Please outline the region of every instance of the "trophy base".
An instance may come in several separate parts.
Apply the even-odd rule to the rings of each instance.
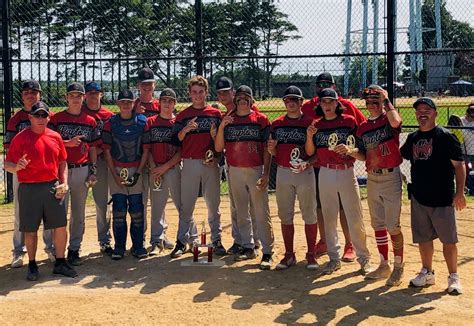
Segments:
[[[208,262],[207,256],[205,256],[203,257],[198,259],[198,262],[193,262],[192,258],[189,260],[184,261],[179,265],[187,267],[192,266],[199,266],[199,267],[203,266],[214,267],[221,267],[225,265],[225,261],[221,260],[213,260],[212,262]]]

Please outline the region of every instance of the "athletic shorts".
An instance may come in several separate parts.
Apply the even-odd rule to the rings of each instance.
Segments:
[[[429,207],[422,205],[411,195],[411,222],[413,241],[415,243],[422,243],[432,241],[438,237],[443,244],[453,244],[458,242],[456,223],[454,208],[453,206],[437,207]]]
[[[51,182],[37,183],[20,183],[18,190],[19,214],[20,225],[18,229],[22,232],[36,232],[43,220],[44,229],[53,229],[66,226],[67,224],[67,216],[65,200],[57,200],[52,190],[54,188],[56,180]]]

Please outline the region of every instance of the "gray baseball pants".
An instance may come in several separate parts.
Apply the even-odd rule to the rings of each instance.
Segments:
[[[98,241],[100,245],[110,244],[111,240],[111,234],[110,230],[111,220],[111,212],[108,206],[109,197],[108,172],[108,168],[105,160],[101,155],[97,159],[97,182],[92,188],[92,192],[96,208],[96,221],[98,237]],[[110,180],[113,182],[115,180]]]
[[[85,182],[88,176],[88,166],[72,168],[68,169],[68,183],[70,191],[66,196],[65,200],[66,202],[66,210],[68,210],[69,204],[69,198],[71,202],[71,212],[69,224],[69,230],[70,236],[68,250],[76,251],[80,249],[85,229],[85,208],[88,191]]]

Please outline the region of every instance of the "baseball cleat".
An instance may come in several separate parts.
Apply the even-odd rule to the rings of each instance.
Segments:
[[[386,282],[386,286],[397,286],[401,284],[404,272],[404,263],[394,263],[394,268],[390,276],[387,280]]]
[[[39,277],[39,272],[38,267],[36,263],[29,263],[28,266],[27,275],[26,279],[30,281],[37,281]]]
[[[315,255],[314,253],[306,253],[306,257],[307,263],[306,268],[309,270],[316,270],[320,267],[316,260]]]
[[[137,248],[133,248],[132,246],[131,252],[133,256],[139,259],[142,259],[148,257],[148,253],[146,249],[143,247]]]
[[[374,280],[385,279],[389,277],[391,273],[391,270],[387,260],[387,262],[382,263],[374,270],[368,273],[365,277],[366,280]]]
[[[373,270],[372,265],[371,267],[370,261],[368,258],[364,258],[359,261],[360,265],[360,271],[361,275],[366,275],[372,272]]]
[[[259,266],[261,270],[269,270],[271,269],[271,265],[273,261],[272,256],[271,254],[263,254],[262,259]]]
[[[462,289],[459,276],[457,273],[451,273],[448,277],[448,288],[447,290],[449,295],[458,295],[462,294]]]
[[[68,263],[72,265],[73,266],[78,266],[82,265],[82,261],[79,255],[79,250],[68,250],[67,259]]]
[[[111,256],[112,259],[115,260],[119,260],[123,258],[125,254],[125,250],[117,248],[115,248],[112,253]]]
[[[55,252],[54,249],[45,249],[45,253],[46,253],[50,262],[54,263],[56,260]]]
[[[234,255],[240,253],[240,252],[242,249],[242,248],[239,244],[235,243],[227,250],[227,254],[230,255]]]
[[[411,279],[409,285],[412,287],[424,287],[430,285],[434,285],[435,283],[435,278],[434,271],[428,271],[424,266],[414,279]]]
[[[257,255],[254,248],[243,248],[240,253],[235,256],[234,259],[236,261],[241,261],[253,259],[257,257]]]
[[[103,243],[105,244],[100,244],[100,249],[101,253],[105,254],[109,256],[111,256],[113,252],[113,248],[111,247],[110,243]]]
[[[59,262],[57,261],[53,270],[53,274],[63,275],[64,276],[73,278],[77,276],[78,276],[78,274],[73,267],[69,265],[66,261]]]
[[[153,243],[151,246],[151,248],[149,250],[149,255],[151,256],[155,256],[160,254],[163,250],[163,246],[161,244],[157,243]]]
[[[12,258],[11,267],[14,268],[19,268],[23,266],[23,261],[24,255],[22,254],[14,254]]]
[[[223,245],[222,244],[221,239],[217,240],[212,243],[214,248],[214,253],[218,256],[223,256],[227,254],[227,252]]]
[[[287,269],[292,266],[295,265],[296,265],[296,258],[294,253],[292,252],[287,252],[282,260],[276,265],[275,269],[278,270],[282,270]]]
[[[173,258],[177,258],[182,256],[186,251],[186,245],[183,244],[178,240],[177,239],[175,247],[171,253],[170,252],[170,257]]]
[[[348,243],[350,244],[346,244],[344,248],[344,253],[342,257],[342,261],[345,262],[351,262],[355,261],[356,257],[355,251],[353,247],[352,243]]]
[[[341,264],[340,260],[330,260],[323,269],[322,272],[322,274],[329,275],[338,270],[341,268]]]

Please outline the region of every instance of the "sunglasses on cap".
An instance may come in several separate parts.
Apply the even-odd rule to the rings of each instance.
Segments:
[[[316,85],[317,87],[324,88],[329,88],[334,84],[331,82],[327,81],[323,81],[321,82],[317,82]]]
[[[365,98],[369,97],[376,98],[380,97],[380,92],[378,90],[371,88],[365,88],[363,92],[363,97]]]
[[[39,118],[43,118],[44,119],[49,117],[49,114],[45,112],[41,113],[38,113],[32,114],[33,117],[39,119]]]

